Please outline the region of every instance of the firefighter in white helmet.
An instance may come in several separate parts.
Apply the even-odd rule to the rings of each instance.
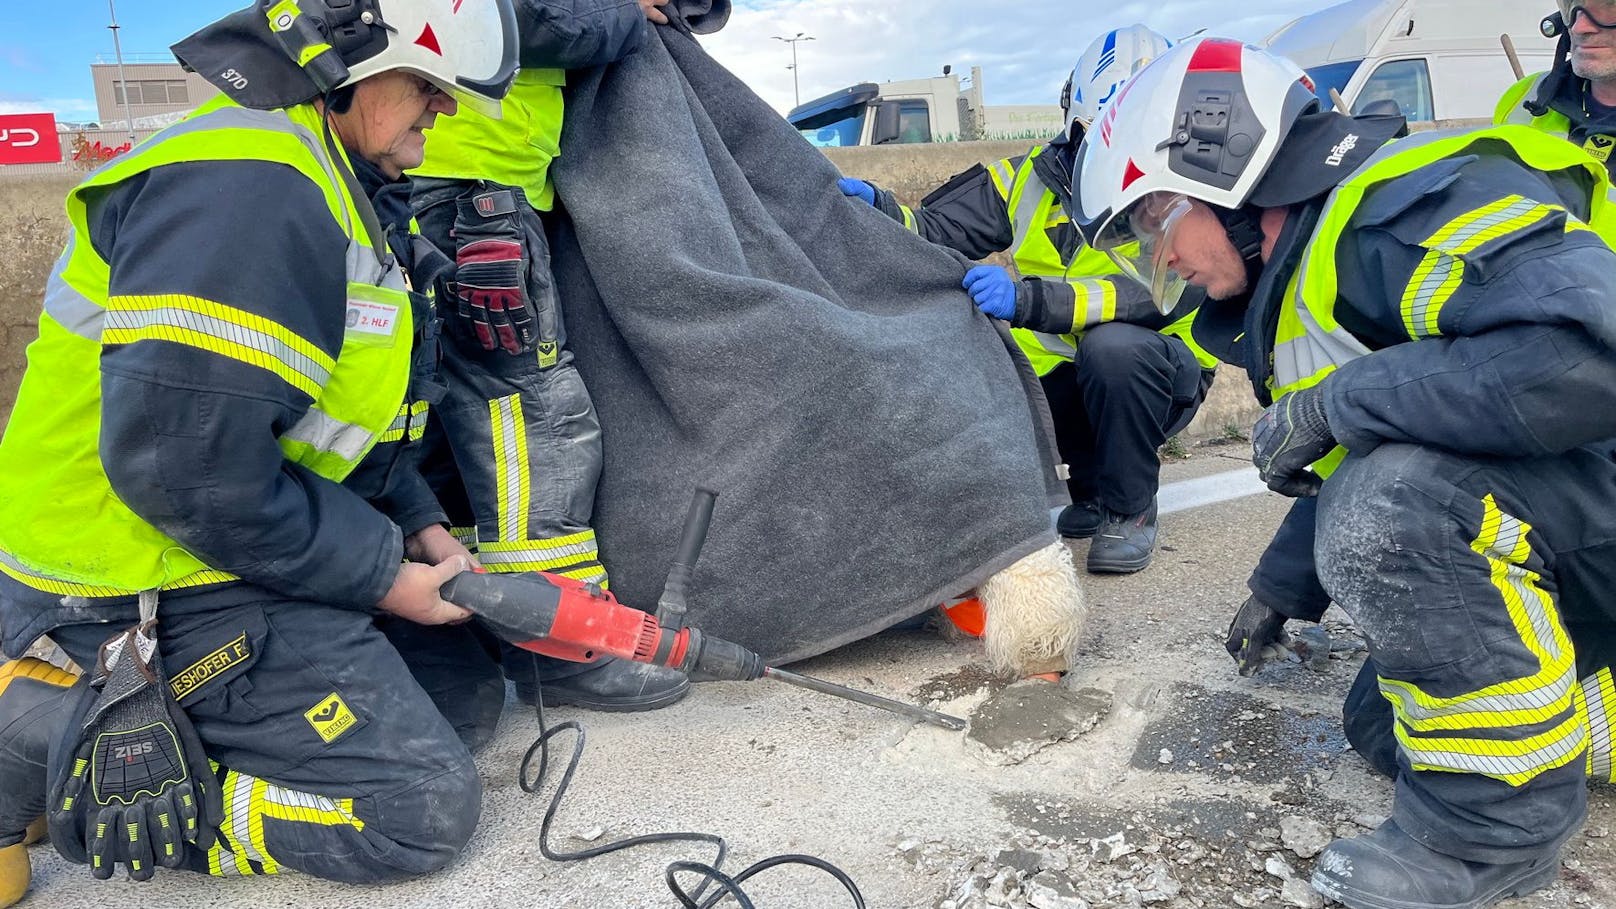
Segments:
[[[1335,841],[1321,854],[1312,879],[1315,888],[1351,907],[1479,907],[1544,886],[1557,875],[1560,848],[1585,815],[1590,701],[1579,681],[1608,661],[1609,589],[1616,580],[1615,408],[1607,405],[1616,375],[1616,254],[1608,244],[1616,229],[1605,168],[1576,146],[1523,126],[1398,139],[1400,117],[1349,117],[1324,110],[1300,69],[1247,44],[1210,37],[1179,46],[1135,77],[1110,105],[1076,163],[1080,218],[1085,234],[1146,285],[1164,311],[1187,285],[1206,290],[1195,334],[1205,346],[1246,367],[1267,410],[1253,431],[1254,461],[1270,487],[1289,496],[1319,496],[1316,559],[1322,585],[1364,631],[1397,743],[1393,817],[1368,835]]]
[[[1011,322],[1013,335],[1043,382],[1063,459],[1070,467],[1069,491],[1074,502],[1057,517],[1058,531],[1066,538],[1093,538],[1086,563],[1090,572],[1130,573],[1148,566],[1156,547],[1156,498],[1160,467],[1157,449],[1192,420],[1211,382],[1216,359],[1198,348],[1190,337],[1193,302],[1171,314],[1158,313],[1145,289],[1124,275],[1106,256],[1086,246],[1069,218],[1071,161],[1094,119],[1125,80],[1171,46],[1171,42],[1142,24],[1103,33],[1081,56],[1061,92],[1066,128],[1052,140],[1022,155],[964,171],[927,196],[916,210],[899,205],[889,192],[857,179],[841,179],[842,192],[864,199],[925,238],[979,260],[1000,251],[1010,254],[1019,277],[1000,265],[980,265],[967,271],[963,285],[985,314]]]
[[[260,0],[175,45],[176,56],[224,94],[88,176],[67,198],[73,233],[47,291],[39,332],[0,453],[0,617],[9,662],[0,668],[0,906],[17,901],[29,882],[25,840],[45,814],[56,850],[105,879],[119,866],[142,881],[159,865],[221,875],[259,875],[290,869],[340,881],[379,882],[443,868],[461,852],[479,819],[478,772],[453,727],[411,674],[422,661],[461,660],[466,674],[499,672],[456,622],[469,614],[439,598],[439,585],[471,563],[412,463],[412,443],[432,397],[432,306],[411,288],[407,198],[398,179],[422,160],[424,130],[465,103],[494,115],[518,65],[511,0]],[[47,632],[87,674],[78,681],[22,654]]]

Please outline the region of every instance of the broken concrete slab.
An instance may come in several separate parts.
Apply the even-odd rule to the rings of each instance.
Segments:
[[[988,763],[1003,766],[1018,764],[1051,745],[1074,740],[1097,725],[1110,711],[1113,697],[1110,692],[1094,688],[1073,690],[1062,685],[1036,681],[1025,681],[1013,684],[993,694],[973,712],[967,737],[968,747],[975,756]]]

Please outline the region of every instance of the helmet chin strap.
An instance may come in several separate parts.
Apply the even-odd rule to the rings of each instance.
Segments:
[[[1244,260],[1260,259],[1263,238],[1258,213],[1250,205],[1237,210],[1225,209],[1213,206],[1213,210],[1235,248]]]
[[[1255,286],[1264,266],[1261,255],[1263,240],[1259,211],[1250,205],[1237,210],[1213,207],[1214,213],[1224,228],[1229,239],[1241,257],[1246,268],[1248,288]]]

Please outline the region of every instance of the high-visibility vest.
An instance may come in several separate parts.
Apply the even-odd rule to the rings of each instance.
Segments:
[[[1540,73],[1522,79],[1509,88],[1501,98],[1495,111],[1493,120],[1496,125],[1512,124],[1523,125],[1564,138],[1570,138],[1573,123],[1566,115],[1552,109],[1534,117],[1524,106],[1526,99],[1534,96],[1547,73]],[[1616,147],[1616,136],[1596,134],[1587,137],[1582,147],[1592,157],[1610,167]]]
[[[521,69],[501,105],[501,119],[495,120],[464,107],[453,117],[440,117],[426,133],[425,163],[409,172],[413,176],[486,181],[521,188],[534,209],[550,210],[555,194],[548,178],[548,166],[558,155],[564,108],[562,90],[566,82],[564,69]]]
[[[181,588],[232,580],[133,513],[114,493],[100,458],[101,396],[100,357],[103,346],[159,339],[199,348],[272,372],[314,399],[313,406],[277,439],[285,457],[334,482],[346,478],[405,410],[413,332],[408,294],[400,268],[374,251],[338,166],[327,153],[320,113],[309,104],[272,112],[244,109],[221,97],[97,170],[69,194],[66,205],[73,232],[49,279],[37,340],[27,348],[28,366],[0,450],[0,570],[37,590],[79,596],[122,596],[145,590]],[[347,331],[335,359],[281,324],[228,305],[181,294],[110,296],[110,267],[92,244],[86,221],[89,194],[169,163],[234,160],[264,161],[291,166],[321,190],[329,213],[347,237]],[[251,255],[250,248],[197,254]],[[300,263],[285,263],[289,281],[294,280]]]
[[[1444,159],[1467,154],[1498,154],[1492,150],[1473,148],[1482,143],[1505,143],[1524,166],[1543,172],[1584,169],[1593,183],[1588,224],[1569,218],[1567,230],[1591,229],[1616,248],[1616,205],[1612,204],[1610,179],[1604,166],[1575,145],[1528,126],[1506,125],[1465,132],[1425,132],[1385,145],[1331,192],[1286,293],[1272,346],[1270,387],[1275,401],[1290,393],[1317,385],[1343,365],[1371,351],[1338,321],[1334,313],[1338,290],[1335,251],[1355,211],[1371,189]],[[1438,320],[1443,306],[1462,283],[1466,254],[1514,229],[1529,227],[1561,208],[1556,204],[1515,197],[1508,197],[1459,216],[1433,233],[1433,242],[1402,301],[1404,326],[1410,341],[1439,336]],[[1346,453],[1339,447],[1313,467],[1328,476]]]
[[[1046,147],[1034,148],[1014,170],[1009,159],[996,162],[988,168],[1001,197],[1005,199],[1013,230],[1013,241],[1009,250],[1020,274],[1063,281],[1073,287],[1076,313],[1081,314],[1097,306],[1104,315],[1115,309],[1115,285],[1104,276],[1121,274],[1121,270],[1105,253],[1083,244],[1068,262],[1050,239],[1049,231],[1071,220],[1056,196],[1036,175],[1033,164]],[[1015,327],[1011,333],[1040,377],[1075,358],[1081,333],[1053,334]],[[1160,331],[1184,340],[1203,368],[1212,369],[1218,364],[1217,358],[1200,348],[1192,339],[1193,311]]]

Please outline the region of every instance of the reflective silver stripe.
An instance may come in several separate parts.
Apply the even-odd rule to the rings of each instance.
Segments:
[[[1407,736],[1399,726],[1399,742],[1411,764],[1453,771],[1478,773],[1503,779],[1531,778],[1549,768],[1562,765],[1567,758],[1573,757],[1586,747],[1588,738],[1586,724],[1573,720],[1545,734],[1545,739],[1540,745],[1518,754],[1480,754],[1444,747],[1444,743],[1454,742],[1458,737],[1435,739]],[[1462,738],[1462,746],[1469,750],[1486,739]]]
[[[1436,327],[1437,319],[1433,318],[1456,290],[1463,274],[1464,264],[1462,260],[1439,250],[1429,250],[1414,274],[1417,284],[1411,284],[1405,292],[1406,297],[1402,305],[1405,328],[1411,339],[1439,336],[1441,332]]]
[[[1616,775],[1613,771],[1612,711],[1616,706],[1616,688],[1609,668],[1604,668],[1581,682],[1589,719],[1590,741],[1588,775],[1601,782],[1616,782]]]
[[[49,276],[44,301],[44,312],[74,335],[99,342],[101,335],[104,310],[75,289],[65,281],[64,272],[75,251],[77,235],[70,235],[66,249],[56,261]]]
[[[519,541],[526,536],[528,475],[525,429],[519,395],[511,395],[490,401],[491,441],[494,449],[498,506],[498,534],[501,541]]]
[[[1074,329],[1084,329],[1098,325],[1115,318],[1116,300],[1116,289],[1113,283],[1104,279],[1087,278],[1067,281],[1073,288],[1078,303],[1074,314]]]
[[[1019,191],[1019,197],[1015,209],[1010,213],[1012,221],[1014,234],[1010,252],[1012,256],[1019,252],[1035,227],[1043,227],[1034,223],[1041,208],[1045,193],[1040,186],[1035,192],[1032,187],[1022,186]],[[1018,180],[1023,172],[1031,175],[1031,158],[1016,175]],[[1016,185],[1012,184],[1012,196],[1016,195]]]
[[[1038,343],[1041,348],[1050,354],[1068,360],[1076,359],[1076,347],[1066,341],[1063,336],[1029,330],[1027,334],[1033,337]]]
[[[526,545],[516,546],[509,544],[484,544],[480,554],[481,560],[488,564],[496,564],[526,561],[545,561],[565,559],[573,561],[582,561],[595,558],[598,554],[598,543],[592,538],[584,542],[561,545],[546,545],[541,541],[529,541]]]
[[[130,330],[176,328],[192,331],[245,347],[273,358],[311,383],[316,390],[330,379],[330,369],[274,336],[223,319],[197,312],[173,307],[161,307],[150,309],[111,309],[106,312],[105,328],[109,330]]]
[[[327,414],[316,403],[281,438],[290,441],[303,443],[319,451],[334,453],[346,461],[354,461],[364,453],[372,437],[369,431],[360,426],[339,421]]]
[[[1305,289],[1308,285],[1307,271],[1314,265],[1311,255],[1306,255],[1299,273],[1293,305],[1304,329],[1303,336],[1276,344],[1273,352],[1274,376],[1277,387],[1284,389],[1315,375],[1326,368],[1337,368],[1357,358],[1368,354],[1370,350],[1349,332],[1339,327],[1328,333],[1318,323],[1307,305]]]
[[[1401,719],[1420,727],[1444,719],[1448,728],[1456,728],[1464,720],[1476,725],[1507,725],[1499,722],[1484,723],[1485,715],[1507,720],[1507,714],[1520,711],[1539,712],[1560,702],[1562,712],[1572,699],[1567,697],[1575,683],[1575,664],[1560,644],[1563,632],[1545,607],[1543,593],[1531,584],[1527,570],[1511,556],[1524,544],[1525,527],[1521,521],[1489,504],[1486,512],[1498,515],[1496,532],[1484,526],[1481,539],[1485,542],[1486,557],[1492,566],[1494,583],[1512,593],[1529,623],[1532,640],[1521,641],[1542,664],[1539,672],[1510,684],[1528,684],[1551,669],[1553,662],[1564,662],[1563,672],[1532,689],[1504,691],[1483,697],[1455,699],[1446,704],[1426,705],[1419,703],[1406,683],[1382,683],[1380,687]],[[1552,717],[1542,717],[1535,722],[1546,722]],[[1501,604],[1510,609],[1508,601]]]

